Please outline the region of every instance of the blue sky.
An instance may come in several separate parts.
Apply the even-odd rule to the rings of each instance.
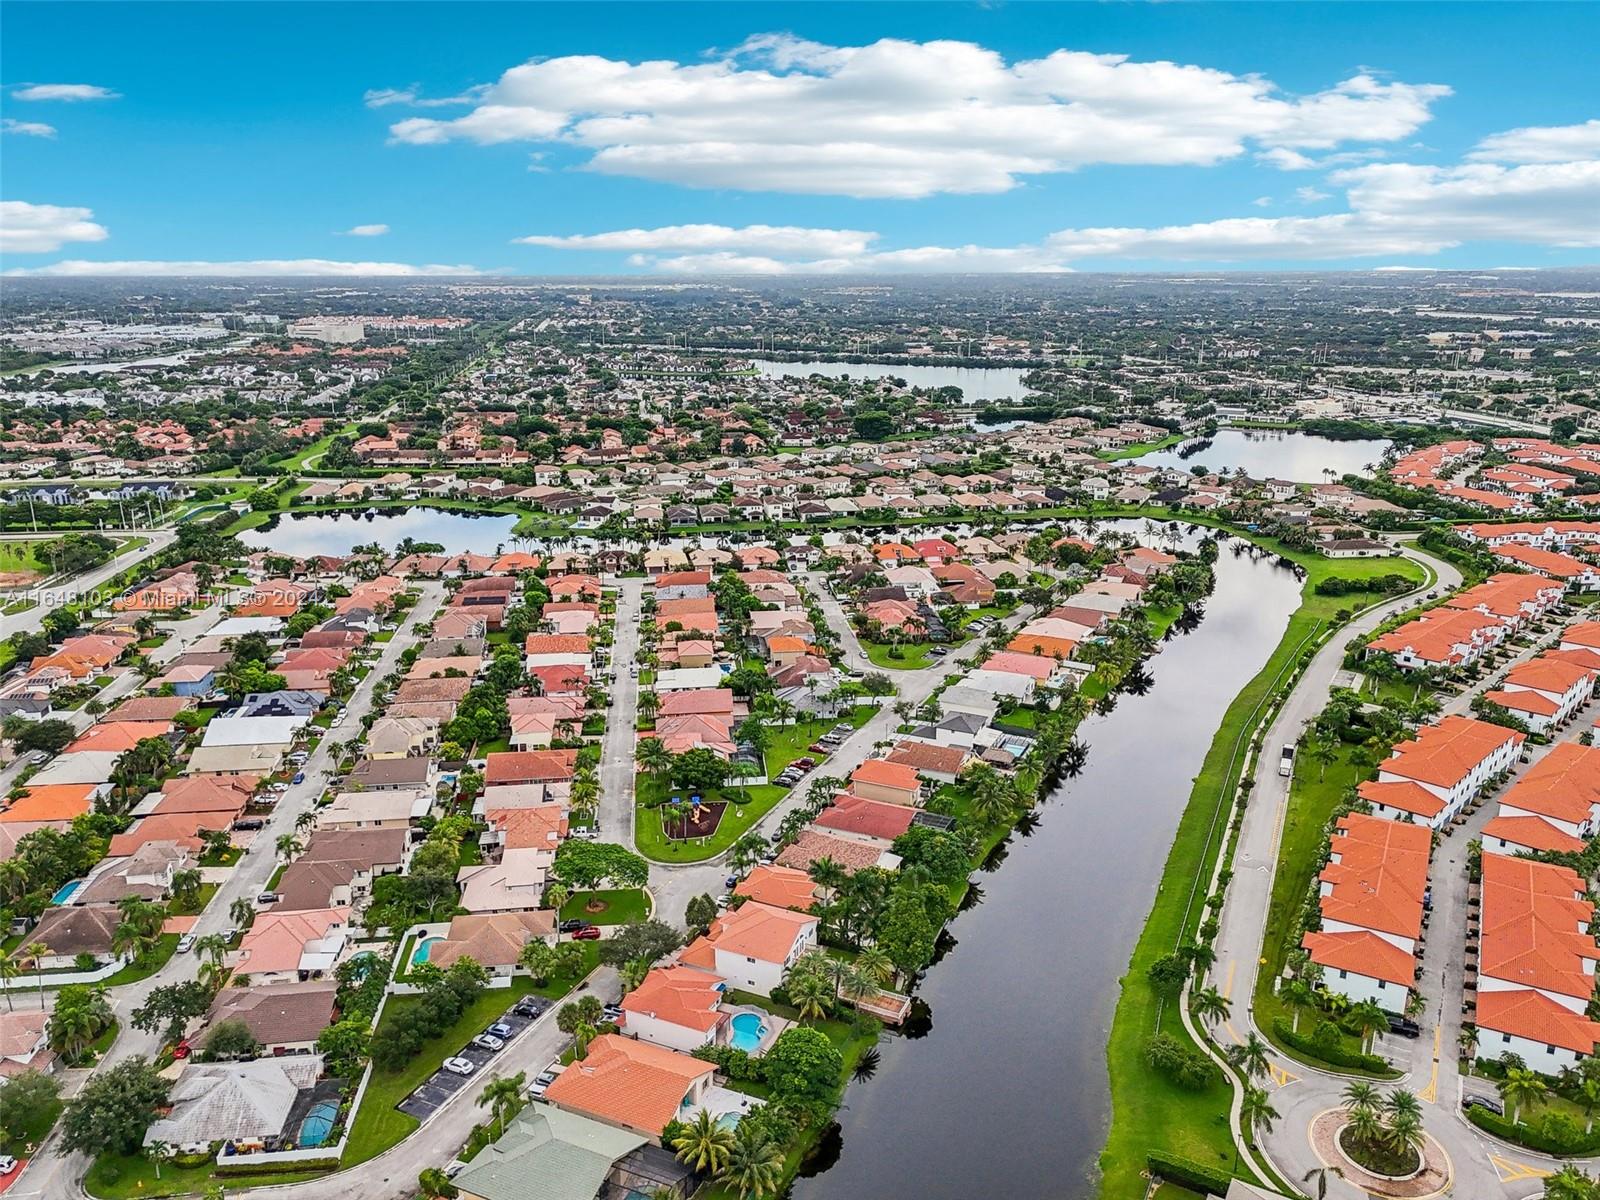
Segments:
[[[1600,19],[1588,5],[655,4],[8,4],[0,59],[3,269],[55,273],[156,270],[356,273],[358,263],[400,273],[448,266],[525,273],[837,272],[1554,265],[1595,262],[1600,244],[1600,99],[1592,73]]]

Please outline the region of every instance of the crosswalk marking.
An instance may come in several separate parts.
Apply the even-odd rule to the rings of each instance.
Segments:
[[[1549,1170],[1514,1160],[1491,1152],[1488,1159],[1503,1183],[1525,1180],[1548,1178],[1554,1173]]]
[[[1441,1036],[1441,1027],[1436,1024],[1435,1028],[1431,1070],[1429,1082],[1418,1094],[1420,1099],[1429,1103],[1437,1103],[1438,1099],[1439,1060]]]
[[[1269,1068],[1270,1075],[1276,1087],[1282,1088],[1299,1079],[1300,1077],[1288,1071],[1284,1068],[1276,1064],[1271,1064]]]

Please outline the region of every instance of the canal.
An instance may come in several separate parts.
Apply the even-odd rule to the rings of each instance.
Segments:
[[[1028,834],[1015,834],[979,876],[982,900],[957,916],[948,929],[949,949],[928,971],[917,994],[930,1010],[931,1024],[922,1036],[883,1038],[876,1074],[850,1085],[841,1111],[837,1162],[794,1186],[796,1200],[855,1200],[872,1197],[966,1200],[990,1195],[1015,1200],[1076,1200],[1096,1194],[1096,1160],[1107,1133],[1109,1096],[1105,1048],[1119,983],[1146,917],[1183,807],[1228,703],[1267,660],[1299,602],[1300,583],[1291,570],[1237,540],[1223,543],[1215,589],[1195,630],[1173,636],[1148,663],[1155,685],[1143,696],[1121,695],[1113,712],[1089,719],[1079,734],[1091,748],[1086,768],[1045,799]],[[1148,543],[1147,523],[1125,524]]]

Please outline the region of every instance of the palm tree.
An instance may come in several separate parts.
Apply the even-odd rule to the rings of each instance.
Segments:
[[[1267,1045],[1255,1032],[1251,1030],[1244,1042],[1235,1045],[1228,1050],[1227,1055],[1230,1061],[1243,1075],[1247,1081],[1268,1076],[1271,1065]]]
[[[525,1078],[525,1072],[520,1071],[513,1075],[492,1079],[482,1090],[478,1099],[478,1106],[488,1106],[492,1112],[498,1134],[503,1133],[505,1119],[516,1111],[519,1105],[521,1091]]]
[[[1191,1004],[1195,1016],[1205,1023],[1213,1025],[1228,1018],[1231,1013],[1231,1001],[1220,993],[1215,987],[1209,986],[1194,993],[1191,998]]]
[[[10,954],[0,954],[0,982],[4,987],[9,1012],[14,1010],[11,981],[22,974],[23,968],[15,957]]]
[[[450,1200],[459,1195],[458,1189],[453,1185],[444,1170],[436,1167],[429,1167],[419,1172],[418,1181],[419,1189],[423,1195],[431,1200]]]
[[[652,968],[652,960],[647,956],[640,956],[625,962],[619,972],[624,995],[631,992],[639,987]]]
[[[736,1130],[727,1165],[719,1176],[720,1181],[732,1187],[742,1200],[749,1200],[774,1194],[781,1180],[784,1157],[782,1149],[754,1124],[742,1121]]]
[[[99,1024],[94,1013],[88,1007],[73,1006],[59,1009],[51,1016],[48,1028],[49,1044],[70,1063],[75,1063],[85,1047],[91,1043],[100,1031]]]
[[[848,872],[833,858],[825,855],[813,861],[808,869],[812,882],[822,889],[825,895],[831,897],[848,876]]]
[[[278,836],[275,844],[277,853],[280,858],[287,860],[291,858],[302,849],[302,845],[297,837],[291,833],[286,833]]]
[[[1242,1095],[1240,1119],[1247,1129],[1255,1133],[1270,1132],[1273,1125],[1280,1115],[1271,1104],[1267,1092],[1262,1088],[1254,1086],[1246,1086]]]
[[[819,972],[808,970],[798,972],[791,970],[788,985],[791,1001],[797,1009],[801,1020],[817,1020],[826,1016],[833,989],[827,979]]]
[[[50,953],[50,948],[45,944],[35,941],[24,946],[19,952],[23,958],[27,960],[34,971],[36,976],[36,989],[38,993],[40,1010],[44,1009],[42,982],[42,959]]]
[[[171,879],[170,888],[173,899],[185,908],[192,907],[199,897],[202,884],[200,870],[189,868],[174,873]]]
[[[735,1139],[733,1131],[724,1126],[705,1109],[701,1109],[692,1121],[685,1124],[682,1132],[672,1140],[671,1147],[678,1160],[693,1168],[697,1172],[716,1176],[726,1169]]]
[[[1458,1046],[1463,1057],[1469,1059],[1473,1057],[1477,1045],[1478,1037],[1476,1027],[1469,1025],[1464,1025],[1458,1035]]]
[[[869,946],[860,951],[855,960],[856,968],[870,977],[881,987],[887,987],[895,981],[896,969],[888,953],[875,946]]]
[[[1388,1017],[1374,1001],[1366,1000],[1350,1009],[1349,1019],[1355,1023],[1361,1034],[1363,1053],[1371,1053],[1373,1039],[1381,1031],[1388,1029]]]
[[[1379,1144],[1385,1133],[1384,1124],[1375,1108],[1362,1107],[1349,1109],[1347,1127],[1358,1143],[1370,1146]]]
[[[552,883],[546,889],[544,899],[545,906],[559,912],[571,898],[571,890],[559,883]]]
[[[1308,1184],[1316,1179],[1316,1188],[1314,1200],[1326,1200],[1328,1184],[1327,1177],[1330,1173],[1339,1178],[1343,1178],[1342,1169],[1336,1166],[1324,1166],[1311,1169],[1303,1177],[1302,1182]]]
[[[1586,1115],[1586,1134],[1593,1131],[1595,1109],[1600,1106],[1600,1080],[1592,1076],[1584,1076],[1576,1099]]]
[[[229,910],[230,919],[237,926],[243,927],[249,923],[256,912],[248,897],[239,896],[231,904]]]
[[[1315,994],[1310,986],[1303,980],[1297,978],[1289,981],[1280,990],[1280,998],[1290,1006],[1293,1015],[1292,1030],[1297,1033],[1299,1021],[1304,1010],[1311,1007],[1314,1003]]]
[[[1545,1098],[1545,1086],[1539,1076],[1527,1068],[1512,1068],[1497,1085],[1500,1096],[1511,1109],[1511,1114],[1514,1125],[1518,1123],[1521,1109],[1534,1107]]]
[[[1357,1081],[1348,1085],[1344,1090],[1343,1095],[1347,1112],[1353,1114],[1359,1110],[1376,1113],[1381,1098],[1375,1087],[1367,1082]]]

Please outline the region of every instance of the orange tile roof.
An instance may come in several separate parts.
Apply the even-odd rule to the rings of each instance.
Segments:
[[[524,649],[525,654],[588,654],[590,650],[589,637],[581,634],[564,635],[560,634],[528,634],[525,640]]]
[[[1587,1001],[1594,989],[1593,964],[1600,959],[1600,948],[1585,931],[1594,907],[1581,897],[1585,885],[1576,873],[1565,867],[1491,853],[1482,854],[1482,891],[1479,975]]]
[[[1023,654],[1036,655],[1048,659],[1071,659],[1078,643],[1070,639],[1046,635],[1022,633],[1007,643],[1007,650]]]
[[[751,900],[772,906],[807,911],[815,901],[816,886],[805,871],[773,864],[759,864],[734,889],[735,894],[745,896]]]
[[[561,1072],[545,1092],[545,1100],[560,1107],[657,1136],[668,1122],[679,1116],[681,1106],[694,1082],[715,1071],[714,1065],[672,1050],[612,1034],[603,1034],[592,1040],[586,1057]]]
[[[493,752],[488,755],[485,776],[486,785],[527,781],[556,782],[570,780],[575,773],[577,750],[543,750],[516,752]]]
[[[91,809],[91,797],[96,788],[95,784],[57,784],[27,787],[23,796],[8,806],[0,815],[0,822],[69,821]]]
[[[812,823],[816,828],[844,833],[850,833],[891,842],[909,829],[916,814],[914,809],[905,805],[869,800],[847,792],[835,797],[834,803],[821,811]]]
[[[1498,815],[1487,822],[1482,831],[1483,838],[1499,838],[1515,846],[1534,850],[1577,853],[1584,849],[1585,841],[1564,831],[1540,816]]]
[[[717,1008],[723,997],[724,977],[690,966],[670,965],[652,969],[636,989],[623,998],[621,1006],[625,1013],[643,1015],[704,1033],[716,1028],[725,1017]]]
[[[755,901],[751,901],[716,918],[706,935],[696,940],[708,943],[715,949],[769,963],[784,963],[807,929],[815,928],[819,920],[815,916]]]
[[[568,834],[569,822],[565,807],[557,802],[522,808],[492,808],[484,813],[489,825],[504,834],[504,849],[555,849]]]
[[[909,739],[899,743],[888,756],[887,761],[893,764],[908,766],[915,771],[959,775],[971,755],[960,747],[936,745],[932,743]]]
[[[1304,934],[1301,945],[1309,954],[1312,961],[1326,968],[1350,971],[1371,978],[1384,980],[1409,988],[1414,981],[1415,961],[1413,956],[1392,943],[1366,930],[1329,932],[1310,931]]]
[[[105,721],[92,726],[67,747],[64,753],[73,753],[90,751],[119,753],[132,748],[142,740],[162,735],[170,730],[171,722],[137,722]]]
[[[1429,828],[1351,812],[1340,819],[1329,843],[1333,858],[1322,870],[1318,880],[1332,887],[1319,901],[1323,918],[1370,930],[1412,938],[1420,936],[1432,837]]]
[[[1568,644],[1600,650],[1600,620],[1577,623],[1567,628],[1562,634],[1560,640],[1563,645]]]
[[[1569,661],[1541,655],[1513,667],[1507,674],[1505,683],[1558,695],[1563,695],[1592,680],[1594,672]]]
[[[1471,770],[1511,741],[1520,745],[1526,738],[1521,733],[1471,718],[1452,715],[1419,729],[1414,738],[1396,745],[1396,755],[1380,764],[1381,772],[1436,786],[1453,787],[1469,774]]]
[[[1600,807],[1600,747],[1583,747],[1573,742],[1563,742],[1556,745],[1501,797],[1501,805],[1579,825],[1589,819]]]
[[[853,771],[850,777],[852,783],[888,787],[911,791],[916,791],[920,786],[916,771],[910,766],[881,759],[867,759]]]
[[[1410,781],[1390,782],[1364,781],[1358,785],[1358,797],[1376,806],[1382,806],[1430,819],[1437,816],[1444,808],[1444,802],[1420,785]]]
[[[1516,988],[1507,990],[1481,990],[1478,994],[1475,1020],[1479,1028],[1522,1037],[1540,1044],[1557,1046],[1585,1055],[1593,1053],[1600,1040],[1600,1024],[1590,1020],[1581,1013],[1571,1011],[1548,997],[1530,989]]]

